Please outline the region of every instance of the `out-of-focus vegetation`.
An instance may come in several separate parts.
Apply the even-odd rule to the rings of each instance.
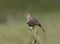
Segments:
[[[27,44],[26,41],[28,42],[29,40],[30,33],[29,32],[29,28],[26,24],[24,14],[25,11],[31,12],[33,16],[35,16],[38,20],[39,18],[39,20],[44,28],[45,30],[44,34],[40,29],[39,27],[35,27],[37,28],[39,32],[38,32],[40,35],[41,39],[44,39],[46,44],[60,44],[60,33],[59,35],[60,31],[60,0],[0,0],[0,44]]]

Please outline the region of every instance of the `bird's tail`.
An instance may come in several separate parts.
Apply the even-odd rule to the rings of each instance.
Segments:
[[[40,25],[42,24],[37,25],[42,29],[43,33],[44,32],[44,28]]]

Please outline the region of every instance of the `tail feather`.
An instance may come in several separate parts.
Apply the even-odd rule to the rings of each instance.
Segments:
[[[41,24],[38,25],[42,30],[44,33],[44,30],[42,26],[41,25]]]

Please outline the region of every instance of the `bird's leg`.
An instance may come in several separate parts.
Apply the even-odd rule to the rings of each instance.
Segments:
[[[34,27],[29,27],[31,32],[34,32],[35,28],[34,30]]]
[[[32,30],[34,28],[32,27],[28,27]]]
[[[33,31],[33,27],[29,27],[30,32],[32,33]]]

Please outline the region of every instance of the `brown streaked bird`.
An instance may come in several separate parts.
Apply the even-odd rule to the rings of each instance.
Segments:
[[[42,30],[44,33],[44,29],[43,28],[37,19],[30,14],[29,12],[25,12],[25,16],[27,20],[28,21],[26,21],[29,27],[32,27],[39,26]]]

